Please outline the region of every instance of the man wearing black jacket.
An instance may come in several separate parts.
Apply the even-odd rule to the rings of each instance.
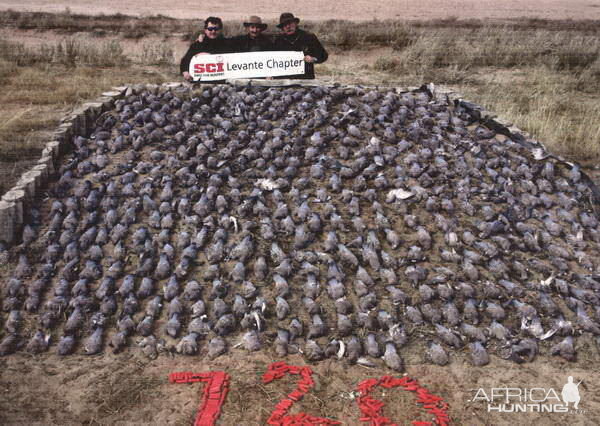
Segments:
[[[262,23],[261,17],[256,16],[250,16],[247,21],[243,23],[243,24],[247,31],[246,35],[237,36],[230,39],[231,47],[236,52],[256,52],[273,50],[273,42],[269,37],[263,34],[264,30],[267,28],[267,24]]]
[[[274,50],[289,51],[302,51],[305,56],[305,71],[303,74],[281,77],[278,78],[303,79],[315,79],[314,66],[315,63],[322,63],[327,60],[328,54],[315,35],[311,33],[298,28],[299,18],[297,18],[291,13],[282,13],[280,17],[280,23],[276,26],[282,30],[282,32],[275,41]]]
[[[225,39],[221,34],[223,26],[221,18],[215,17],[208,17],[204,23],[204,36],[202,41],[195,41],[189,48],[187,52],[181,60],[180,65],[180,71],[184,79],[191,81],[192,77],[189,72],[189,68],[192,57],[200,53],[212,54],[227,53],[233,52],[229,40]]]

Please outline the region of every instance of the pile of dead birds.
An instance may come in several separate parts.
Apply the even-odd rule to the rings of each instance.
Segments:
[[[600,335],[598,224],[590,199],[591,189],[578,167],[533,152],[515,140],[502,138],[473,119],[464,107],[433,98],[429,92],[337,87],[272,88],[219,85],[195,91],[145,91],[117,101],[114,110],[101,116],[89,138],[75,137],[73,153],[65,160],[46,200],[30,211],[21,246],[2,252],[14,265],[1,286],[0,355],[16,351],[96,354],[109,349],[118,352],[136,344],[151,358],[162,352],[215,357],[232,350],[272,350],[280,357],[300,351],[309,361],[331,357],[368,364],[381,357],[391,369],[402,370],[404,354],[417,347],[423,359],[441,365],[450,362],[453,353],[465,352],[475,366],[489,363],[489,352],[517,362],[531,361],[539,352],[576,359],[576,338],[587,333],[593,340]]]

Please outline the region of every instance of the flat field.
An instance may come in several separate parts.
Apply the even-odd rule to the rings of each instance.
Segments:
[[[458,17],[462,19],[502,19],[523,17],[549,19],[600,19],[600,2],[596,0],[530,0],[526,1],[512,0],[353,0],[342,0],[334,3],[315,0],[307,0],[300,2],[287,0],[283,1],[262,0],[246,2],[227,0],[206,3],[195,1],[185,0],[174,3],[162,0],[133,0],[125,2],[117,0],[98,1],[92,0],[57,1],[45,0],[38,1],[32,0],[24,1],[4,0],[0,2],[0,8],[21,11],[40,11],[58,13],[68,8],[72,13],[89,14],[111,14],[118,13],[135,16],[162,15],[177,18],[187,19],[195,17],[218,16],[231,20],[241,19],[255,13],[266,19],[274,20],[281,12],[291,11],[302,19],[313,20],[340,19],[355,21],[394,19],[425,20]]]
[[[261,14],[272,26],[281,11],[294,11],[319,36],[331,53],[329,61],[317,67],[318,77],[325,82],[411,87],[430,82],[448,87],[485,106],[543,141],[552,151],[585,164],[591,174],[600,156],[600,1],[359,1],[331,3],[320,2],[224,1],[204,6],[199,2],[136,1],[0,1],[0,86],[0,194],[36,159],[59,119],[82,103],[115,86],[130,83],[159,83],[178,80],[178,61],[197,31],[197,19],[210,15],[225,17],[229,33],[240,32],[240,19],[251,14]],[[201,385],[171,385],[166,379],[169,372],[223,370],[232,374],[232,385],[220,424],[264,424],[274,405],[294,387],[290,381],[262,385],[260,377],[270,362],[278,361],[269,351],[253,356],[239,350],[212,363],[200,357],[162,356],[150,362],[134,349],[118,355],[108,353],[92,357],[77,355],[63,360],[55,355],[29,355],[25,351],[0,359],[0,424],[191,424],[197,407]],[[581,340],[578,362],[572,364],[557,358],[539,357],[532,363],[517,365],[494,357],[489,366],[473,368],[466,357],[459,356],[445,369],[424,363],[422,353],[404,354],[408,374],[450,403],[450,414],[455,424],[596,424],[600,409],[600,378],[597,372],[600,355],[594,342]],[[360,380],[391,373],[387,371],[326,361],[313,366],[318,385],[297,410],[358,425],[359,414],[350,393]],[[582,411],[574,414],[540,413],[488,413],[484,402],[472,403],[473,389],[499,387],[561,389],[570,375],[585,382],[580,386]],[[385,413],[402,425],[414,419],[426,420],[407,392],[378,393],[387,404]],[[0,265],[2,283],[14,264]],[[291,357],[287,362],[304,365],[304,359]]]

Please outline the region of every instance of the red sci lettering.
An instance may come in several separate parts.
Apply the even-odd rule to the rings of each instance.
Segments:
[[[224,70],[224,63],[222,62],[218,63],[217,64],[217,72],[223,72]]]
[[[209,63],[211,64],[206,64],[206,71],[210,73],[212,73],[216,72],[216,68],[214,63]]]
[[[205,71],[205,66],[204,64],[196,63],[198,64],[194,64],[194,72],[197,73],[204,73]]]

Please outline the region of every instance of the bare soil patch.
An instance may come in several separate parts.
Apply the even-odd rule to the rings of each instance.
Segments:
[[[156,424],[187,425],[193,423],[203,384],[169,384],[167,374],[177,371],[201,372],[223,370],[231,374],[231,385],[219,424],[234,425],[263,425],[277,403],[295,388],[297,379],[290,377],[264,385],[260,379],[270,363],[279,360],[269,353],[249,354],[240,350],[211,362],[202,357],[162,356],[152,362],[140,357],[132,351],[117,355],[106,354],[94,357],[76,356],[61,358],[55,355],[33,356],[21,353],[0,360],[0,422],[6,425],[29,424]],[[591,358],[572,365],[560,360],[541,357],[534,362],[520,366],[494,357],[491,364],[482,368],[470,366],[466,359],[456,359],[446,368],[421,363],[418,354],[407,368],[407,374],[433,393],[442,397],[449,403],[452,424],[483,425],[487,424],[508,425],[512,424],[553,425],[565,424],[592,425],[600,412],[600,374],[593,367],[597,365],[598,355],[595,349]],[[359,424],[360,413],[351,393],[360,381],[391,373],[387,369],[352,366],[329,360],[311,366],[314,372],[315,388],[293,407],[292,412],[306,412],[312,415],[333,418],[348,424]],[[581,399],[579,413],[487,413],[487,406],[482,402],[468,402],[474,395],[474,389],[483,388],[488,394],[491,387],[534,388],[552,388],[559,394],[569,375],[584,382],[579,387]],[[397,389],[372,394],[386,403],[384,413],[399,424],[409,424],[413,420],[431,420],[416,404],[414,394]],[[301,357],[291,355],[286,362],[295,365],[307,365]]]

